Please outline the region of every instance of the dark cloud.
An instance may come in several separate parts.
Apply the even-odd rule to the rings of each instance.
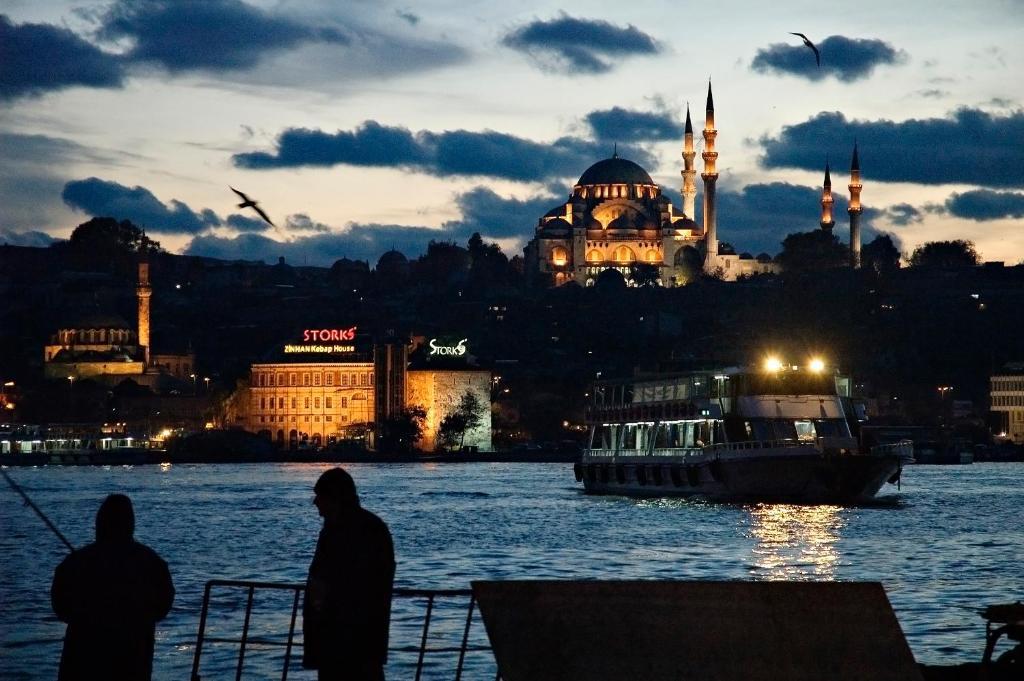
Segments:
[[[18,97],[36,95],[73,86],[102,87],[120,87],[124,77],[122,61],[118,56],[104,52],[67,29],[46,24],[12,24],[7,16],[0,14],[0,101],[11,100]]]
[[[420,21],[420,17],[416,14],[410,11],[404,11],[396,9],[394,14],[399,18],[405,21],[409,24],[413,26],[417,25]]]
[[[57,240],[45,233],[37,231],[16,232],[0,228],[0,245],[24,246],[39,247],[45,247]]]
[[[455,201],[463,216],[458,220],[445,223],[444,228],[454,234],[460,241],[476,232],[490,239],[519,238],[525,242],[532,234],[539,218],[544,215],[559,202],[568,199],[568,191],[563,195],[548,194],[535,196],[526,199],[504,198],[484,186],[477,186],[471,190],[458,195]]]
[[[319,232],[323,233],[332,231],[328,225],[314,221],[307,214],[301,213],[291,215],[287,216],[285,226],[288,231],[306,231]]]
[[[886,215],[892,224],[899,226],[904,226],[922,221],[923,217],[921,210],[907,203],[903,203],[890,206],[886,209]]]
[[[906,54],[883,41],[875,39],[856,39],[835,35],[815,43],[820,52],[821,64],[819,68],[812,52],[798,37],[794,36],[795,44],[778,43],[758,50],[751,64],[752,70],[764,73],[780,73],[793,75],[816,81],[831,75],[841,81],[850,82],[870,76],[876,66],[901,63],[906,60]]]
[[[952,194],[945,202],[945,207],[949,213],[957,217],[970,219],[976,221],[983,221],[1024,217],[1024,193],[1014,192],[1000,192],[981,189]]]
[[[593,111],[586,115],[584,120],[598,140],[622,142],[641,142],[671,140],[682,140],[684,125],[667,112],[656,112],[629,110],[617,106],[610,109]]]
[[[259,232],[266,231],[270,226],[263,219],[244,216],[238,213],[229,215],[225,220],[224,223],[240,232]]]
[[[119,219],[126,219],[151,232],[167,234],[195,234],[218,224],[219,220],[212,211],[204,210],[198,214],[182,202],[172,199],[167,206],[154,196],[148,189],[138,186],[130,188],[120,184],[91,177],[84,180],[73,181],[66,184],[61,195],[64,202],[71,208],[82,211],[92,216],[110,216]]]
[[[132,45],[125,56],[135,62],[157,63],[172,72],[206,69],[215,70],[252,68],[266,54],[318,42],[347,45],[351,40],[337,28],[308,25],[252,6],[237,0],[117,0],[102,16],[98,34],[102,39],[113,40],[129,39]]]
[[[427,131],[413,133],[405,128],[384,126],[374,121],[367,121],[354,131],[339,131],[333,134],[317,130],[291,128],[279,134],[275,152],[250,152],[235,155],[232,160],[236,166],[251,169],[264,169],[288,167],[345,165],[401,168],[438,176],[485,176],[521,181],[540,181],[574,176],[595,161],[608,156],[607,144],[574,137],[563,137],[547,144],[493,131],[478,132],[459,130],[438,133]],[[651,155],[638,147],[624,147],[619,153],[643,165],[654,165]]]
[[[550,21],[536,20],[505,35],[501,41],[504,45],[528,55],[535,60],[545,69],[571,74],[580,73],[592,74],[608,72],[614,67],[616,58],[634,55],[645,55],[658,53],[661,49],[653,38],[632,25],[622,28],[601,20],[578,19],[564,14]]]
[[[915,119],[897,122],[887,120],[871,121],[850,121],[840,112],[823,112],[802,123],[785,127],[778,136],[761,138],[764,154],[760,160],[764,168],[789,167],[818,170],[826,153],[833,158],[849,158],[854,139],[859,141],[861,168],[867,181],[913,182],[927,184],[961,183],[999,187],[1023,187],[1024,180],[1024,111],[1018,110],[1005,115],[993,114],[976,109],[961,108],[947,118]],[[833,170],[841,166],[833,162]]]

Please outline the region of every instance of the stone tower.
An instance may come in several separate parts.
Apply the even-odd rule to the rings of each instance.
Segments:
[[[695,154],[693,140],[693,131],[689,108],[687,104],[684,137],[684,148],[682,154],[684,162],[684,168],[682,172],[683,182],[681,193],[683,198],[683,212],[686,217],[693,220],[695,216],[695,205],[696,191],[694,162]]]
[[[718,246],[716,216],[715,187],[719,175],[716,169],[716,162],[718,155],[714,148],[717,133],[714,120],[714,110],[711,83],[709,83],[706,106],[706,116],[703,136],[705,143],[702,155],[704,163],[704,171],[701,176],[704,183],[703,214],[706,252],[705,265],[705,271],[713,271],[717,266]]]
[[[860,220],[862,209],[860,198],[862,187],[860,173],[857,142],[855,142],[851,164],[851,174],[849,187],[850,197],[848,212],[850,219],[850,249],[851,267],[859,269],[861,258],[861,245]]]
[[[826,164],[821,202],[821,217],[820,226],[822,230],[831,234],[835,225],[835,221],[833,215],[833,208],[834,200],[832,196],[832,188],[830,174],[830,167],[827,159]]]
[[[145,261],[139,261],[138,268],[137,299],[138,303],[138,342],[144,354],[144,367],[148,368],[150,364],[150,300],[152,293],[149,277],[149,263]]]

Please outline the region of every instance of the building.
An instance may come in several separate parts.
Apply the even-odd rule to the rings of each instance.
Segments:
[[[739,253],[719,243],[716,189],[718,177],[713,92],[709,83],[706,103],[702,178],[704,188],[702,207],[703,224],[695,223],[696,183],[694,136],[689,107],[686,113],[682,159],[682,208],[673,205],[643,167],[616,154],[589,167],[576,182],[567,201],[555,207],[539,219],[535,234],[523,251],[527,275],[535,282],[557,286],[572,282],[587,287],[595,284],[599,275],[609,270],[618,271],[629,285],[652,281],[666,287],[684,285],[703,272],[731,281],[741,277],[778,271],[778,266],[768,254]],[[851,257],[853,266],[859,266],[860,242],[861,189],[857,151],[855,146],[850,183]],[[822,199],[822,229],[832,232],[831,182],[828,167]]]
[[[160,375],[169,375],[184,380],[194,376],[195,357],[191,352],[151,354],[150,321],[150,301],[152,294],[147,261],[138,264],[138,280],[136,288],[137,312],[137,323],[134,327],[117,315],[101,312],[91,312],[75,315],[73,319],[60,327],[44,348],[44,374],[45,378],[75,380],[83,378],[90,378],[113,384],[130,377],[140,384],[156,387]]]
[[[999,373],[990,377],[991,412],[1000,420],[995,427],[997,438],[1011,441],[1017,444],[1024,444],[1024,362],[1014,362],[1005,365]]]
[[[326,446],[342,440],[361,440],[372,446],[381,423],[413,405],[421,407],[427,412],[419,448],[430,452],[437,447],[440,422],[453,411],[467,392],[476,396],[483,411],[481,424],[465,434],[462,444],[484,450],[491,449],[490,395],[491,371],[475,366],[464,339],[449,344],[445,339],[417,337],[410,343],[389,332],[379,339],[357,338],[355,326],[345,329],[305,329],[300,336],[302,340],[276,349],[267,360],[251,365],[250,382],[231,403],[227,423],[269,438],[282,447]]]

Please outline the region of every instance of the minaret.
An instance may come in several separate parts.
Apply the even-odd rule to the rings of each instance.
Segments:
[[[715,186],[718,176],[715,165],[718,154],[714,149],[715,139],[717,135],[714,120],[714,109],[711,85],[709,80],[706,108],[705,127],[703,133],[705,143],[702,155],[704,162],[704,170],[701,174],[704,184],[703,213],[706,255],[705,262],[705,270],[713,270],[717,265],[718,245],[715,206]]]
[[[822,230],[831,234],[835,224],[833,216],[833,206],[834,200],[832,196],[832,188],[830,174],[830,167],[827,159],[826,164],[821,202],[822,211],[820,225]]]
[[[683,183],[681,192],[683,197],[683,212],[687,218],[693,220],[695,216],[695,205],[696,191],[694,162],[695,154],[693,140],[693,132],[689,108],[687,103],[684,137],[684,148],[682,155],[684,162],[684,170],[682,171]]]
[[[150,362],[150,298],[152,294],[149,278],[149,262],[141,261],[138,265],[138,280],[137,289],[138,311],[138,342],[144,353],[144,367],[148,369]]]
[[[862,211],[860,196],[862,188],[860,173],[857,143],[855,143],[851,164],[851,174],[849,187],[850,197],[848,212],[850,219],[850,247],[851,267],[860,268],[861,252],[860,219]]]

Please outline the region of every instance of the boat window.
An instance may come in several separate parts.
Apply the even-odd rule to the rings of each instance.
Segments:
[[[766,441],[777,439],[777,436],[772,426],[771,422],[763,419],[757,419],[749,422],[753,432],[753,440]]]
[[[802,442],[814,442],[816,439],[816,435],[815,424],[809,420],[799,420],[794,422],[797,439]]]
[[[638,441],[638,426],[634,424],[630,424],[622,426],[622,440],[621,449],[624,451],[637,449]]]
[[[779,440],[797,440],[797,434],[794,422],[780,420],[776,421],[770,422],[774,430],[774,439]]]
[[[816,419],[814,423],[818,437],[850,437],[848,425],[845,420],[839,419]]]

